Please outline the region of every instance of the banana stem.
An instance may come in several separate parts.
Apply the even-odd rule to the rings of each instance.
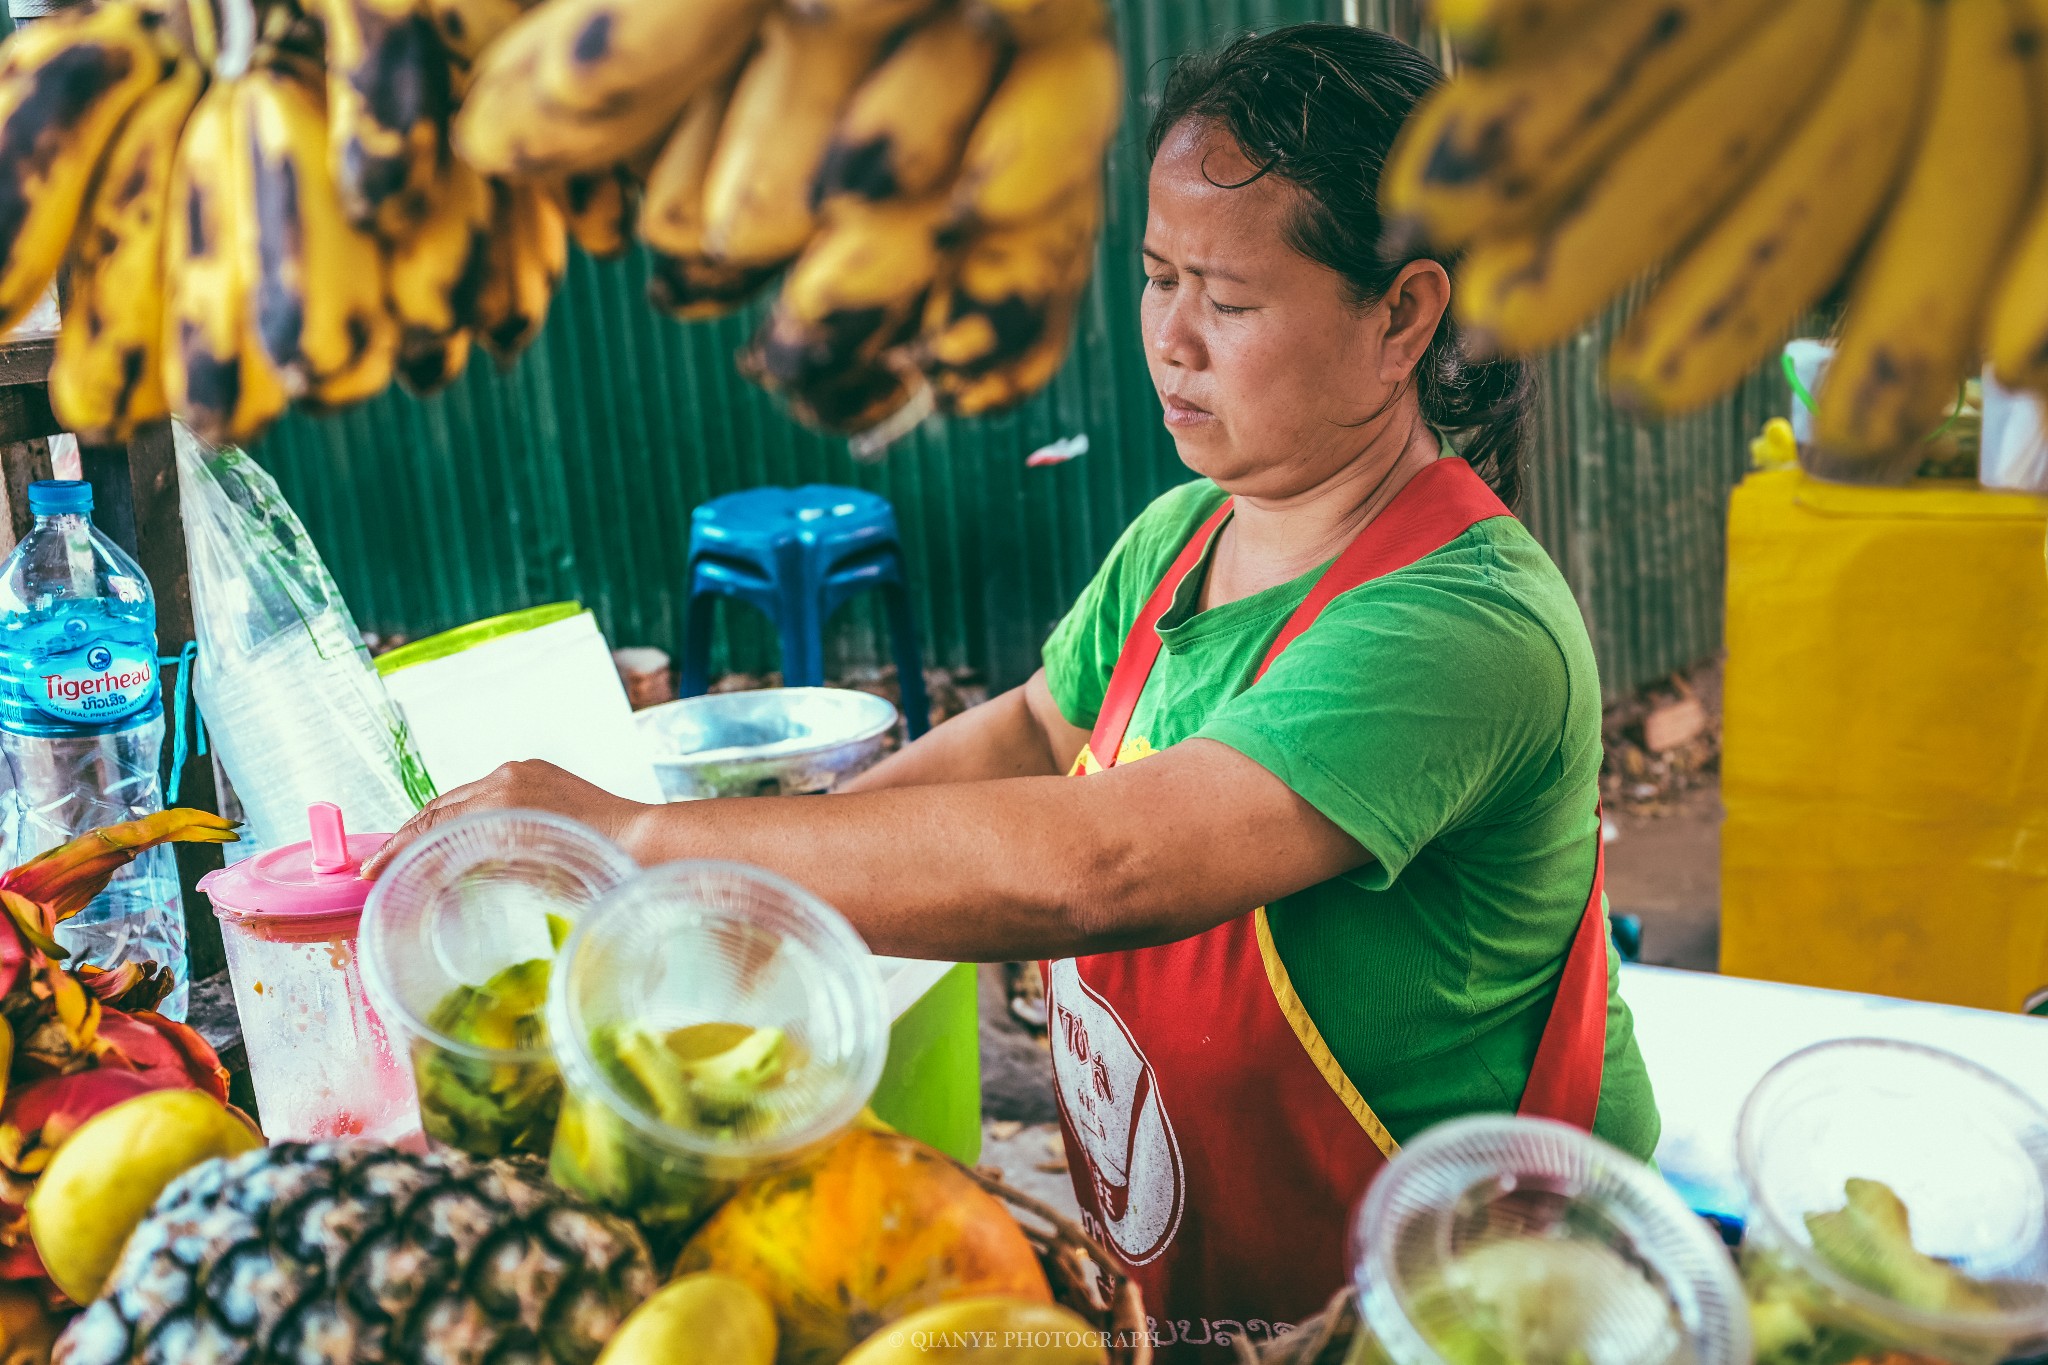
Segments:
[[[218,58],[215,64],[216,74],[225,79],[234,79],[246,73],[253,59],[258,35],[258,23],[253,0],[220,0],[221,33]]]

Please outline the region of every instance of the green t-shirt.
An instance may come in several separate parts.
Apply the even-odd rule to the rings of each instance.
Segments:
[[[1274,941],[1299,997],[1338,1062],[1398,1142],[1452,1116],[1517,1108],[1584,904],[1597,851],[1601,710],[1595,658],[1575,600],[1551,561],[1518,520],[1486,520],[1415,564],[1337,597],[1254,687],[1248,685],[1266,649],[1322,571],[1198,613],[1201,572],[1191,574],[1160,626],[1163,647],[1126,736],[1159,750],[1194,736],[1226,744],[1265,767],[1372,853],[1373,863],[1269,906]],[[1050,690],[1070,724],[1092,727],[1126,633],[1174,558],[1224,494],[1203,480],[1162,495],[1131,526],[1043,651]],[[1646,1159],[1659,1137],[1658,1115],[1610,948],[1607,1053],[1596,1133]]]

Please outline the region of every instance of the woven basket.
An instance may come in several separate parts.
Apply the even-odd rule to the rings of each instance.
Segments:
[[[1240,1338],[1235,1343],[1241,1365],[1343,1365],[1360,1328],[1355,1296],[1348,1287],[1334,1296],[1322,1312],[1300,1323],[1296,1329],[1255,1349]]]
[[[1109,1342],[1109,1365],[1151,1365],[1153,1354],[1147,1320],[1138,1287],[1121,1273],[1110,1255],[1073,1220],[983,1171],[962,1166],[969,1176],[1010,1208],[1040,1258],[1058,1303],[1076,1312],[1107,1335]]]

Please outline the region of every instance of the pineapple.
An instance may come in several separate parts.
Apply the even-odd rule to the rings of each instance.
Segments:
[[[223,1365],[268,1361],[331,1365],[392,1361],[437,1365],[584,1365],[657,1284],[645,1242],[627,1221],[586,1207],[546,1183],[538,1163],[524,1158],[482,1161],[452,1152],[418,1155],[362,1143],[283,1144],[194,1168],[172,1184],[130,1240],[102,1296],[67,1329],[56,1350],[57,1365],[124,1365],[129,1362]]]

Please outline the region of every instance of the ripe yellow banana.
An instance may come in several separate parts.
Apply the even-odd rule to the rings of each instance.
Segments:
[[[1455,42],[1462,57],[1484,64],[1523,59],[1535,54],[1555,51],[1558,45],[1610,5],[1611,0],[1434,0],[1430,12]]]
[[[1019,44],[1030,46],[1101,33],[1109,27],[1109,16],[1102,0],[973,0],[971,15],[978,24],[1002,32]]]
[[[455,129],[456,148],[480,171],[489,175],[548,176],[603,169],[627,158],[665,131],[696,91],[718,79],[742,53],[756,29],[766,0],[551,0],[518,20],[482,53],[474,67]]]
[[[1018,53],[972,130],[955,193],[956,209],[966,218],[989,224],[1019,224],[1039,215],[1100,176],[1100,161],[1116,129],[1122,102],[1118,52],[1106,34],[1094,34],[1027,48]]]
[[[17,29],[0,47],[0,146],[8,150],[0,162],[0,332],[14,328],[39,301],[65,255],[96,167],[125,117],[143,95],[169,74],[177,58],[163,36],[161,20],[127,3],[66,8]]]
[[[550,96],[542,77],[551,44],[568,40],[555,31],[561,0],[554,0],[524,17],[491,45],[472,69],[453,128],[455,150],[483,174],[502,177],[547,178],[604,170],[636,155],[666,132],[696,89],[718,78],[744,49],[749,31],[737,29],[704,58],[718,65],[707,72],[694,67],[639,92],[627,92],[595,106],[562,104]],[[649,10],[662,9],[666,0],[647,0]]]
[[[1839,345],[1821,390],[1815,422],[1816,472],[1864,483],[1909,479],[1920,461],[1919,445],[1957,399],[1959,386],[1977,360],[1990,294],[2034,185],[2037,151],[2032,114],[2035,53],[2042,39],[2026,10],[2006,0],[1945,4],[1940,64],[1918,151],[1854,283]]]
[[[821,230],[790,269],[772,311],[755,338],[743,367],[766,388],[812,389],[848,372],[873,366],[885,348],[904,339],[944,261],[939,238],[949,212],[944,198],[936,196],[923,200],[850,205]]]
[[[966,244],[946,284],[932,293],[926,306],[917,352],[940,391],[1013,363],[1033,350],[1053,327],[1061,308],[1084,288],[1093,264],[1095,238],[1101,215],[1101,191],[1091,188],[1041,219],[1018,226],[984,229]]]
[[[478,300],[489,266],[494,203],[488,184],[462,161],[451,160],[429,216],[411,236],[390,250],[388,284],[391,310],[400,327],[398,374],[416,392],[429,392],[459,374],[469,351],[469,330],[478,320]]]
[[[254,318],[257,266],[257,233],[239,80],[220,80],[211,85],[195,107],[179,143],[165,228],[164,271],[168,286],[165,308],[164,384],[171,410],[202,438],[213,444],[248,442],[288,406],[284,384],[255,335]]]
[[[1998,381],[2010,387],[2048,393],[2048,183],[2036,188],[2036,201],[1994,298],[1986,345],[1988,357]],[[2048,45],[2036,53],[2036,78],[2032,129],[2037,147],[2048,147]],[[2023,0],[2036,30],[2048,35],[2048,0]]]
[[[603,260],[622,255],[632,240],[637,193],[627,173],[621,167],[606,171],[566,177],[549,185],[549,191],[564,214],[569,235],[586,253]]]
[[[493,183],[493,223],[489,247],[489,266],[479,292],[477,338],[501,365],[507,365],[538,335],[544,323],[552,295],[566,267],[567,231],[561,211],[539,186],[528,183]]]
[[[320,0],[327,41],[328,101],[333,176],[345,209],[353,222],[393,243],[404,238],[431,209],[430,200],[447,154],[446,124],[451,110],[450,64],[433,25],[414,0]]]
[[[1041,391],[1055,378],[1070,348],[1082,290],[1075,290],[1055,298],[1045,310],[1038,338],[1018,356],[974,373],[942,369],[932,377],[938,409],[952,416],[977,417],[1012,407]]]
[[[801,250],[816,226],[811,191],[839,116],[860,79],[871,69],[880,38],[830,23],[804,21],[772,13],[762,26],[759,46],[742,70],[723,121],[705,182],[705,251],[733,265],[763,266],[788,260]]]
[[[874,200],[922,197],[936,192],[957,169],[971,127],[986,102],[1002,51],[995,40],[957,11],[943,13],[913,32],[858,86],[834,132],[817,179],[814,197],[827,211],[838,198]]]
[[[386,307],[383,257],[375,240],[349,221],[328,171],[328,129],[318,92],[281,68],[258,66],[237,82],[242,105],[256,234],[255,324],[263,347],[291,395],[332,407],[379,394],[392,379],[399,328]]]
[[[1476,241],[1461,261],[1455,293],[1458,317],[1475,349],[1525,355],[1570,337],[1630,282],[1685,243],[1778,146],[1793,116],[1805,107],[1835,65],[1857,9],[1857,0],[1802,0],[1786,5],[1723,63],[1706,74],[1610,161],[1595,179],[1538,230]]]
[[[171,177],[181,134],[200,93],[204,75],[196,62],[181,62],[166,80],[139,100],[109,149],[69,262],[69,295],[49,377],[49,399],[59,422],[89,443],[124,443],[140,424],[168,416],[169,408],[163,385],[164,245]]]
[[[638,236],[653,252],[647,296],[654,306],[682,320],[700,320],[725,315],[740,305],[774,274],[780,263],[764,266],[731,265],[711,259],[704,248],[704,184],[736,73],[694,97],[647,173],[637,225]]]
[[[463,64],[472,63],[486,46],[540,0],[424,0],[424,7],[445,47]]]
[[[1407,122],[1389,157],[1379,196],[1393,240],[1404,244],[1421,238],[1442,249],[1459,248],[1480,234],[1502,234],[1532,223],[1575,188],[1617,142],[1633,134],[1689,80],[1743,36],[1774,0],[1613,0],[1612,6],[1561,50],[1556,61],[1489,72],[1465,72],[1430,96]]]
[[[1839,277],[1896,183],[1921,104],[1936,35],[1929,0],[1870,0],[1828,88],[1753,183],[1731,203],[1672,268],[1617,342],[1609,358],[1610,395],[1617,404],[1646,413],[1678,413],[1696,408],[1729,391],[1781,342],[1787,330]]]

